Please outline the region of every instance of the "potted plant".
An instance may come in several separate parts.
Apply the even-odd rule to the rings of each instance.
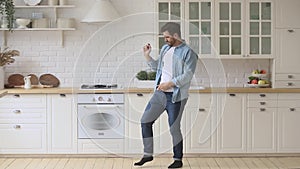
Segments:
[[[2,28],[6,28],[7,27],[10,31],[13,27],[14,17],[15,10],[15,7],[13,1],[14,0],[0,0],[0,14],[2,15],[1,20],[1,26]]]
[[[136,87],[143,88],[153,88],[155,84],[155,82],[156,72],[151,71],[149,72],[145,71],[142,71],[138,72],[136,76],[137,80],[136,83]]]
[[[4,66],[10,64],[14,62],[16,60],[12,57],[19,56],[20,54],[18,50],[8,50],[8,48],[4,48],[3,52],[0,47],[0,89],[3,89],[4,87]]]

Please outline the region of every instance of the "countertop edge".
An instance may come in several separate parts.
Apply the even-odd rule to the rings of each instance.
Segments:
[[[57,88],[43,88],[23,89],[19,89],[21,88],[15,89],[6,89],[0,90],[0,97],[1,97],[6,94],[78,94],[99,93],[149,93],[153,92],[153,88],[134,88],[112,89],[90,90],[82,90],[77,88],[67,87],[61,87]],[[300,93],[300,88],[294,88],[290,89],[284,88],[246,88],[239,87],[235,88],[216,88],[194,89],[190,89],[189,92],[192,93]]]

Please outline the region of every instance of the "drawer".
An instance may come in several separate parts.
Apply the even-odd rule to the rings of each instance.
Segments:
[[[300,114],[300,108],[290,108],[284,107],[286,108],[280,107],[282,108],[278,108],[278,113],[287,113],[291,112],[298,113]]]
[[[278,100],[283,99],[293,100],[297,99],[300,100],[300,93],[279,93],[278,96]]]
[[[35,153],[33,152],[41,153],[45,153],[46,151],[46,125],[44,124],[0,124],[0,147],[1,153],[16,153],[14,152],[21,153]]]
[[[262,100],[271,99],[275,99],[276,101],[277,97],[277,93],[259,93],[255,94],[248,94],[248,99],[251,100]]]
[[[277,108],[248,108],[248,112],[277,112]]]
[[[217,96],[213,94],[191,94],[189,98],[188,99],[186,107],[210,107],[216,105],[217,101]]]
[[[46,96],[44,93],[43,95],[39,94],[9,94],[5,96],[1,98],[0,99],[0,108],[46,108]]]
[[[300,80],[300,74],[276,74],[275,77],[276,80]]]
[[[298,107],[299,109],[300,107],[300,103],[299,105],[300,101],[300,100],[278,100],[278,107],[294,108]]]
[[[248,103],[248,107],[258,107],[256,108],[265,107],[277,107],[277,100],[259,100],[261,101],[255,100],[249,100]]]
[[[300,79],[299,81],[293,80],[276,80],[274,86],[273,84],[274,88],[300,88]]]
[[[0,123],[46,123],[46,109],[22,109],[6,109],[0,108]]]

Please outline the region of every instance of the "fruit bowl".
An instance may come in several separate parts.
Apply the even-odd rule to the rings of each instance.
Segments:
[[[259,88],[268,87],[271,85],[269,84],[246,84],[248,88],[249,87],[254,88]]]
[[[16,23],[20,26],[17,28],[21,29],[23,29],[27,28],[27,25],[32,21],[29,19],[21,18],[17,18],[19,19],[16,19]]]

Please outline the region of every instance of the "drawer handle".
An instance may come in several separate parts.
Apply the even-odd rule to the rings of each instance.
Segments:
[[[142,97],[144,95],[141,93],[137,93],[137,96]]]
[[[13,113],[20,114],[21,112],[21,110],[14,110]]]
[[[236,96],[236,94],[230,93],[229,96],[233,96],[232,97]]]
[[[265,102],[260,102],[260,105],[265,105],[267,103]]]
[[[265,94],[261,94],[258,96],[262,97],[266,97],[266,95]]]
[[[293,33],[295,31],[291,29],[288,30],[289,33]]]
[[[15,125],[14,128],[17,129],[21,129],[21,125]]]
[[[14,94],[14,96],[12,97],[18,98],[21,96],[18,94]]]
[[[293,75],[288,75],[288,78],[291,79],[293,78]]]
[[[287,85],[288,86],[293,86],[293,83],[292,82],[288,82]]]
[[[58,94],[62,97],[66,97],[66,94]]]
[[[260,111],[266,111],[266,109],[264,108],[260,108]]]
[[[293,108],[290,108],[290,111],[295,111],[297,109]]]
[[[199,112],[204,112],[206,110],[203,108],[199,108]]]

